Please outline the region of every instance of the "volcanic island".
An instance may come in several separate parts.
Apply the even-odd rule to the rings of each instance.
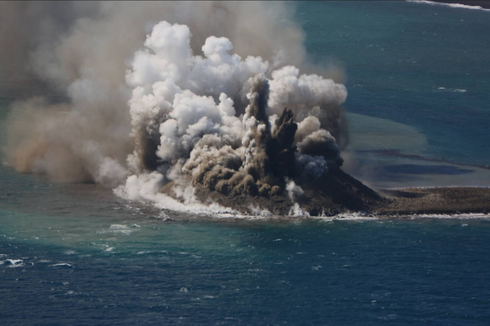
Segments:
[[[267,84],[259,80],[255,83],[246,113],[253,123],[250,124],[250,143],[247,162],[237,157],[231,149],[213,153],[198,152],[199,157],[190,159],[194,164],[183,168],[194,171],[187,178],[187,182],[192,183],[195,198],[205,205],[215,203],[247,215],[254,215],[259,210],[278,217],[305,216],[334,216],[345,213],[357,213],[376,216],[407,216],[421,214],[436,214],[485,213],[490,212],[490,189],[466,187],[418,188],[395,190],[373,190],[342,170],[342,161],[338,145],[330,134],[319,130],[298,141],[298,135],[301,131],[294,119],[294,114],[286,108],[278,119],[271,123],[267,115]],[[159,192],[179,200],[175,188],[179,186],[172,180],[160,188]],[[211,143],[214,139],[205,137],[201,141]],[[322,157],[321,165],[313,157]]]

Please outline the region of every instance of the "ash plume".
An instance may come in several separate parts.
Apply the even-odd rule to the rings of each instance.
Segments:
[[[267,197],[284,194],[288,180],[304,183],[312,182],[329,171],[329,167],[343,165],[338,143],[332,133],[339,135],[341,105],[346,97],[345,86],[317,75],[299,75],[299,69],[289,65],[270,71],[270,63],[262,58],[250,56],[244,58],[232,53],[233,45],[228,38],[208,37],[202,47],[202,55],[194,55],[190,45],[191,32],[187,26],[162,21],[155,26],[145,43],[146,49],[137,52],[126,78],[129,85],[134,87],[130,105],[132,121],[132,135],[135,139],[135,151],[128,156],[128,167],[136,179],[158,170],[159,186],[164,186],[164,192],[175,186],[180,190],[172,193],[185,202],[191,203],[195,201],[192,190],[182,191],[191,187],[199,187],[228,196],[247,195]],[[132,182],[118,188],[117,192],[124,197],[135,193]],[[234,100],[237,96],[246,105],[243,114],[238,115]]]
[[[196,204],[194,189],[198,187],[230,196],[245,194],[267,197],[285,193],[293,179],[298,185],[314,181],[332,167],[342,165],[339,148],[345,145],[347,130],[341,106],[347,95],[345,87],[332,79],[324,69],[318,68],[318,74],[312,73],[312,65],[308,64],[303,46],[304,34],[292,18],[292,6],[281,2],[264,3],[260,2],[104,2],[26,3],[0,3],[0,52],[0,63],[13,68],[0,70],[0,78],[15,75],[22,81],[12,96],[22,98],[12,104],[8,125],[8,145],[6,151],[9,164],[21,172],[45,174],[54,180],[94,182],[117,188],[116,193],[124,197],[163,200],[158,192],[161,187],[171,187],[176,198],[187,204]],[[25,100],[27,92],[38,95],[34,88],[47,95]]]

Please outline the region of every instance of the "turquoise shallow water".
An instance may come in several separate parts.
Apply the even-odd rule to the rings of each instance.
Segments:
[[[490,221],[486,219],[413,219],[309,221],[285,222],[257,221],[186,222],[164,221],[161,212],[141,204],[126,202],[114,196],[111,190],[88,184],[54,184],[41,177],[18,174],[2,164],[0,173],[0,324],[5,325],[105,325],[109,324],[142,325],[156,324],[207,325],[487,325],[490,321],[490,286],[488,282],[490,239]],[[489,42],[486,36],[490,22],[490,13],[401,2],[350,2],[298,3],[297,19],[303,24],[307,37],[307,50],[315,61],[326,61],[334,59],[345,66],[349,96],[346,104],[351,122],[351,147],[345,152],[346,168],[381,187],[466,183],[490,186],[488,171],[470,166],[376,154],[375,150],[395,150],[432,159],[442,158],[459,163],[486,165],[490,160],[488,121]],[[0,146],[5,144],[6,102],[0,107]]]

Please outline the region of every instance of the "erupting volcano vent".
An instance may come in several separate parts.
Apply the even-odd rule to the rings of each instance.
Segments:
[[[342,107],[347,95],[346,87],[339,83],[343,74],[335,69],[330,70],[307,63],[303,44],[305,35],[293,20],[290,4],[279,2],[90,2],[82,3],[74,2],[42,4],[9,2],[0,4],[1,43],[2,60],[9,62],[0,73],[15,77],[24,88],[15,91],[8,123],[8,143],[5,149],[8,164],[20,172],[43,174],[57,182],[95,182],[114,189],[116,195],[133,200],[148,200],[163,208],[204,213],[269,211],[276,214],[301,213],[301,208],[319,213],[341,207],[357,209],[355,205],[345,205],[344,189],[358,189],[345,179],[349,187],[334,185],[342,175],[340,149],[347,144],[348,133]],[[337,204],[328,200],[336,197]]]
[[[160,191],[184,203],[198,203],[195,190],[199,189],[200,197],[210,199],[209,193],[217,193],[228,198],[240,196],[259,196],[265,198],[288,195],[291,205],[306,196],[302,186],[309,187],[332,170],[337,175],[343,161],[340,155],[338,140],[346,134],[341,106],[347,95],[345,86],[317,75],[299,75],[299,69],[290,65],[270,72],[270,64],[259,57],[250,56],[245,59],[230,53],[233,47],[229,39],[209,37],[202,48],[204,56],[194,56],[189,46],[191,34],[187,26],[162,22],[154,27],[145,44],[147,49],[136,53],[132,69],[127,76],[128,83],[135,88],[130,102],[133,132],[137,149],[128,158],[128,164],[134,173],[118,191],[124,197],[140,196],[149,179],[156,185],[163,187]],[[225,200],[220,200],[221,206],[229,206]]]

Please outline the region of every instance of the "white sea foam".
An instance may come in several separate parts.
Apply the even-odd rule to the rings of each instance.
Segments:
[[[22,259],[8,259],[4,261],[4,264],[8,266],[6,267],[12,268],[16,268],[25,266],[25,265]]]
[[[157,207],[163,209],[167,209],[180,212],[186,212],[219,219],[226,219],[228,218],[250,220],[272,220],[282,218],[268,210],[257,207],[252,204],[249,205],[250,213],[248,214],[240,213],[229,208],[224,207],[217,204],[212,204],[208,206],[197,201],[187,206],[166,195],[159,193],[154,193],[154,190],[146,191],[142,190],[139,194],[134,197],[129,197],[126,195],[120,196],[127,199],[139,199],[144,198],[149,201]],[[324,212],[318,216],[310,216],[297,202],[291,208],[288,215],[290,217],[296,217],[300,219],[311,219],[327,221],[372,221],[388,219],[428,219],[432,218],[437,219],[490,219],[490,215],[477,213],[467,214],[426,214],[400,215],[396,214],[385,216],[378,216],[374,214],[368,214],[361,212],[344,213],[332,216],[326,216]],[[134,231],[125,225],[112,225],[110,228],[112,232],[120,232],[122,233]],[[402,190],[406,188],[389,188],[392,190]],[[416,187],[422,189],[428,189],[434,187]],[[100,231],[100,233],[105,233],[108,231]],[[170,218],[164,213],[165,217]]]
[[[458,93],[465,93],[468,91],[465,89],[458,89],[460,88],[452,89],[451,88],[447,89],[444,87],[439,87],[438,86],[437,91],[445,92]]]
[[[402,214],[384,215],[368,214],[364,212],[357,212],[343,213],[331,216],[327,216],[323,211],[321,215],[316,216],[312,216],[302,209],[298,203],[295,203],[287,216],[276,215],[267,210],[259,210],[248,215],[240,213],[233,214],[225,213],[218,213],[210,214],[203,213],[200,215],[218,219],[226,219],[251,220],[263,221],[295,218],[299,221],[308,219],[328,222],[339,221],[357,221],[361,222],[366,221],[400,220],[404,220],[408,219],[412,220],[419,219],[438,219],[485,220],[490,220],[490,214],[480,213],[436,214]],[[148,252],[140,252],[137,254],[144,254]],[[281,241],[281,239],[277,239],[276,241]]]
[[[113,230],[127,230],[131,229],[126,225],[118,224],[114,224],[110,226],[110,229]]]
[[[310,216],[308,212],[302,209],[298,203],[296,201],[293,206],[291,208],[289,212],[290,217],[291,216],[304,217],[308,217]]]
[[[328,221],[378,221],[398,219],[402,220],[405,219],[409,219],[413,220],[418,219],[434,219],[477,220],[490,220],[490,214],[482,213],[469,213],[447,214],[420,214],[400,215],[396,214],[384,216],[381,216],[373,214],[358,213],[354,212],[355,213],[345,213],[332,216],[327,216],[323,215],[317,216],[308,216],[308,218],[319,220]]]
[[[256,206],[252,204],[251,203],[248,207],[251,213],[251,215],[256,216],[271,216],[273,215],[269,210],[260,208],[259,206]]]
[[[123,234],[128,235],[135,231],[136,231],[137,228],[133,227],[130,227],[126,225],[120,224],[112,224],[111,226],[110,224],[109,230],[105,230],[97,231],[97,233],[101,234],[110,233]]]
[[[486,11],[490,12],[490,9],[483,8],[480,6],[474,6],[462,4],[454,3],[446,3],[436,2],[424,0],[407,0],[407,2],[420,3],[431,5],[433,5],[444,6],[453,8],[466,9],[477,10]]]
[[[155,254],[168,254],[168,251],[162,250],[158,251],[141,251],[137,252],[137,255]]]
[[[50,266],[53,267],[59,267],[72,268],[73,266],[71,264],[67,263],[57,263]]]
[[[437,91],[449,93],[465,93],[469,90],[467,90],[463,88],[451,88],[439,87],[438,86]]]
[[[326,221],[360,221],[370,221],[382,219],[384,217],[381,217],[370,214],[369,215],[364,213],[355,212],[353,213],[346,213],[330,216],[326,216],[323,212],[321,215],[317,216],[308,216],[312,219],[314,219]]]
[[[480,213],[462,213],[460,214],[424,214],[410,215],[411,220],[412,219],[451,219],[472,220],[490,220],[490,214]]]
[[[136,200],[152,202],[157,208],[203,215],[227,214],[234,216],[239,213],[230,208],[225,207],[215,203],[211,203],[207,205],[200,202],[194,197],[194,187],[176,187],[177,195],[183,199],[183,202],[178,201],[171,197],[158,192],[164,175],[157,172],[147,173],[136,176],[136,175],[131,176],[127,179],[125,184],[118,187],[114,190],[115,194],[127,200]]]

